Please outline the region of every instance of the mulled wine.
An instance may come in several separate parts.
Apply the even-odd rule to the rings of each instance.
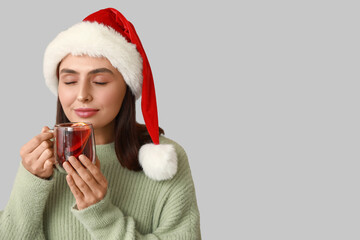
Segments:
[[[81,123],[66,123],[55,125],[54,129],[55,139],[55,156],[57,164],[58,169],[64,172],[63,165],[64,162],[67,161],[70,156],[73,156],[77,158],[82,154],[86,156],[95,164],[95,147],[93,129],[92,125],[88,123]]]

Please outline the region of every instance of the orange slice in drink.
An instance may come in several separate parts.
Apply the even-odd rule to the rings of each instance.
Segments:
[[[79,156],[82,152],[89,138],[91,133],[91,129],[90,127],[86,127],[86,128],[79,129],[72,133],[72,137],[74,145],[70,147],[70,151],[73,152],[79,152]],[[76,127],[87,126],[87,124],[82,122],[78,122],[80,123],[75,123],[70,126],[72,127]]]
[[[72,123],[71,127],[82,126],[86,126],[87,124],[82,122],[78,122],[73,124]]]

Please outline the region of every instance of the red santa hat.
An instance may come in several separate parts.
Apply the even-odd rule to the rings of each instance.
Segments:
[[[172,178],[175,174],[177,170],[177,156],[173,146],[166,144],[159,144],[159,136],[158,119],[155,90],[151,68],[140,40],[133,25],[118,11],[112,8],[107,8],[96,12],[88,16],[81,22],[60,33],[48,46],[45,52],[43,68],[45,80],[47,85],[54,94],[57,95],[58,80],[57,75],[57,69],[58,65],[66,55],[70,54],[75,55],[88,55],[94,57],[106,57],[114,67],[118,69],[137,100],[141,95],[141,105],[143,117],[148,131],[153,143],[143,145],[140,149],[139,154],[139,161],[145,174],[149,177],[155,180],[164,180]]]

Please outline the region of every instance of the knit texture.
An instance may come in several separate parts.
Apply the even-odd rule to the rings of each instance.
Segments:
[[[178,171],[172,180],[162,181],[153,181],[142,172],[136,172],[123,168],[117,159],[113,143],[96,146],[97,155],[101,164],[101,169],[108,181],[108,192],[103,200],[83,210],[76,210],[75,200],[66,182],[66,175],[56,170],[50,180],[41,179],[33,175],[20,165],[9,201],[4,210],[0,212],[0,239],[22,239],[64,239],[73,240],[99,239],[103,240],[118,239],[128,240],[133,239],[201,239],[200,232],[200,219],[193,182],[186,153],[181,146],[171,140],[161,136],[160,143],[170,144],[174,145],[178,158]]]

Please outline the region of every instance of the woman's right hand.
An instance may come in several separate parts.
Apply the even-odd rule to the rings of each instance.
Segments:
[[[45,179],[51,177],[53,173],[53,167],[55,163],[54,153],[53,148],[53,143],[50,139],[54,137],[54,134],[51,132],[49,132],[49,128],[45,126],[42,129],[41,133],[32,139],[21,148],[20,153],[22,160],[23,165],[28,171],[34,175]]]

